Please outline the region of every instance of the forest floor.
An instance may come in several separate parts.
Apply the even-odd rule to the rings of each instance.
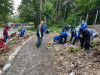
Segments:
[[[72,45],[69,41],[69,38],[66,44],[53,44],[53,38],[55,35],[59,35],[59,33],[55,33],[57,32],[53,33],[47,34],[43,37],[43,42],[40,48],[38,50],[36,47],[37,37],[35,36],[28,41],[27,42],[21,49],[16,57],[12,60],[11,65],[12,63],[11,67],[2,75],[68,75],[72,72],[76,73],[74,74],[77,75],[99,75],[100,73],[100,51],[97,50],[100,49],[100,44],[92,48],[90,48],[90,51],[86,51],[83,49],[80,50],[76,53],[73,52],[69,53],[68,52],[68,48],[71,44]],[[12,54],[11,53],[15,52],[16,47],[20,46],[25,39],[23,38],[20,39],[14,38],[13,41],[15,40],[15,43],[13,44],[8,44],[7,47],[9,49],[1,54],[0,55],[1,59],[0,60],[0,68],[2,69],[6,63],[4,62],[8,61],[8,56]],[[28,35],[33,36],[33,33],[28,34],[26,36],[27,40],[29,37],[27,37]],[[100,39],[98,38],[96,38],[95,41],[100,41]],[[74,44],[77,46],[79,46],[79,43]]]
[[[98,51],[100,48],[100,43],[96,46],[92,48],[91,47],[89,51],[84,51],[86,50],[82,49],[76,53],[73,52],[69,53],[68,52],[68,48],[71,44],[72,45],[68,40],[66,44],[51,44],[51,48],[50,49],[54,57],[56,62],[55,63],[55,67],[57,68],[57,72],[61,75],[69,75],[69,73],[74,72],[75,74],[76,75],[100,75],[100,51]],[[53,36],[60,34],[58,33],[53,33],[49,35],[50,37],[51,41],[53,41],[51,38],[55,37]],[[77,47],[81,46],[78,44],[81,44],[77,42],[74,46],[79,46]],[[99,38],[95,38],[95,41],[100,41],[100,38],[98,37]]]

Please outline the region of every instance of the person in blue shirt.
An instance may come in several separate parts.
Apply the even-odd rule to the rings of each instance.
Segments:
[[[92,36],[92,42],[97,35],[98,37],[98,32],[94,29],[88,28],[87,30],[89,31],[91,38]]]
[[[64,32],[63,32],[59,35],[61,36],[60,39],[60,44],[65,44],[68,36],[68,34]]]
[[[54,36],[53,40],[54,38],[54,42],[59,43],[60,43],[60,41],[61,35],[56,35],[58,36]]]
[[[44,23],[43,27],[43,31],[45,34],[46,29],[46,25]]]
[[[81,21],[83,22],[79,24],[81,25],[78,26],[80,26],[82,30],[86,28],[87,28],[87,23],[86,25],[85,21]]]
[[[54,36],[53,40],[54,38],[54,42],[62,44],[66,43],[66,40],[68,36],[68,34],[64,32],[63,31],[60,35]]]
[[[27,31],[25,29],[21,29],[21,32],[20,30],[19,36],[23,37],[25,32]]]
[[[71,33],[70,43],[72,40],[74,36],[73,46],[76,42],[76,40],[78,40],[80,36],[79,28],[78,27],[74,29],[73,29]]]

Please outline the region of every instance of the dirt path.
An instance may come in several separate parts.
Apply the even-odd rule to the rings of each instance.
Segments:
[[[37,38],[35,37],[33,38],[29,41],[27,43],[21,50],[19,53],[11,63],[12,65],[6,72],[4,75],[59,75],[56,73],[56,69],[54,67],[54,62],[53,62],[54,60],[51,53],[46,47],[49,42],[48,43],[48,39],[47,36],[44,36],[43,43],[42,48],[41,46],[38,50],[36,47],[36,40]]]

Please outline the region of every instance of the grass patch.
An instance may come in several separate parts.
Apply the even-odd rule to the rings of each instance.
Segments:
[[[63,29],[61,27],[55,26],[51,26],[50,28],[49,26],[50,32],[58,31],[58,33],[60,29]]]
[[[31,31],[37,31],[37,28],[31,27],[30,28],[26,28],[26,30]]]
[[[14,44],[15,44],[15,41],[9,41],[8,44],[11,44],[9,45]]]
[[[2,27],[4,26],[0,25],[0,29],[4,28]]]

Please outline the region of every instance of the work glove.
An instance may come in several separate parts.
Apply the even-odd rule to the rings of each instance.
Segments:
[[[40,37],[41,39],[41,34]]]

